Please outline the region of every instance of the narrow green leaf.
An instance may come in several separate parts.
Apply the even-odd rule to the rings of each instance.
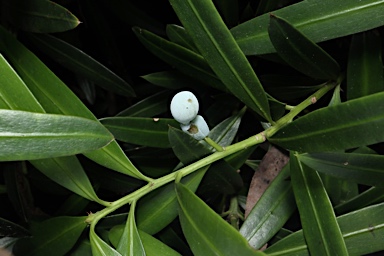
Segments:
[[[251,211],[242,225],[240,229],[240,234],[245,237],[250,245],[254,248],[260,248],[266,244],[282,227],[290,217],[296,208],[292,187],[289,177],[289,165],[286,165],[283,169],[268,187],[267,189]]]
[[[203,87],[200,83],[202,82],[196,79],[199,77],[193,78],[175,70],[171,70],[173,71],[165,71],[153,73],[146,75],[142,76],[142,78],[151,83],[155,85],[163,87],[169,89],[173,89],[180,90],[187,87],[196,89],[197,88],[203,88]]]
[[[193,256],[193,255],[183,236],[178,232],[179,230],[179,226],[178,224],[175,228],[171,225],[168,226],[162,230],[156,235],[159,239],[161,241],[172,248],[176,250],[181,254],[185,256]]]
[[[169,109],[169,98],[174,92],[168,91],[162,91],[158,93],[152,95],[140,101],[126,109],[117,114],[116,116],[120,116],[141,117],[154,117],[167,112]]]
[[[171,127],[169,127],[168,135],[170,143],[175,154],[180,160],[184,165],[190,164],[198,159],[211,153],[213,153],[206,147],[200,143],[189,135],[178,129]]]
[[[30,232],[28,230],[21,226],[15,223],[10,221],[3,218],[0,218],[0,236],[5,237],[16,237],[18,238],[30,236]]]
[[[353,35],[348,59],[347,78],[347,95],[348,99],[352,99],[376,93],[384,90],[383,70],[381,42],[380,36],[378,31],[369,31],[362,33]]]
[[[381,187],[372,187],[358,195],[354,197],[349,200],[342,203],[333,208],[337,214],[342,214],[357,210],[362,208],[376,203],[380,203],[384,201],[384,186],[379,186]]]
[[[109,132],[98,123],[88,119],[70,116],[43,114],[22,111],[8,110],[0,110],[0,160],[3,161],[29,160],[54,157],[76,154],[101,148],[111,142],[113,138]]]
[[[0,50],[4,52],[30,90],[46,112],[50,113],[61,114],[85,117],[92,120],[96,120],[96,118],[67,86],[54,74],[31,52],[19,42],[8,32],[0,26],[0,33],[2,40],[0,42]],[[116,141],[112,141],[109,145],[98,150],[84,154],[89,158],[101,165],[116,171],[138,178],[146,180],[148,179],[137,170],[126,156]],[[24,99],[19,98],[20,105],[23,105]]]
[[[174,189],[174,185],[170,183],[157,190],[146,196],[138,202],[138,206],[136,214],[137,218],[137,225],[140,230],[142,230],[151,235],[157,233],[169,224],[177,217],[178,213],[177,201],[176,194]],[[193,191],[196,191],[202,179],[209,167],[210,166],[206,166],[182,179],[183,184]]]
[[[292,25],[314,42],[320,42],[364,31],[384,25],[384,21],[381,16],[384,10],[384,2],[381,0],[367,0],[363,1],[349,0],[344,0],[341,5],[340,2],[331,0],[323,0],[321,1],[302,1],[296,4],[290,5],[284,8],[274,11],[273,14],[288,20]],[[267,29],[269,22],[269,13],[262,15],[243,23],[231,29],[233,35],[240,47],[246,55],[257,55],[271,53],[275,51],[273,46],[268,36]]]
[[[272,14],[270,17],[270,24],[268,30],[269,36],[272,43],[278,54],[284,61],[297,70],[311,77],[319,79],[331,79],[336,80],[340,74],[340,68],[336,61],[322,49],[310,40],[303,34],[285,20]]]
[[[57,183],[80,196],[89,200],[98,202],[102,202],[97,196],[85,172],[80,163],[76,157],[56,157],[58,158],[45,159],[32,161],[31,163],[45,175],[52,180]]]
[[[349,255],[363,255],[384,250],[383,240],[384,234],[384,222],[382,217],[384,213],[384,203],[368,207],[346,214],[337,218],[338,223],[342,232],[348,251]],[[268,255],[296,256],[309,255],[308,249],[303,235],[303,231],[301,230],[288,236],[265,250]]]
[[[108,91],[112,91],[127,96],[135,96],[133,88],[125,81],[109,69],[79,49],[55,37],[46,34],[36,35],[30,34],[28,37],[39,49],[48,55],[54,60],[75,73],[92,81]]]
[[[146,146],[163,148],[167,148],[171,146],[168,139],[168,132],[169,126],[178,126],[178,122],[173,119],[159,118],[126,117],[110,117],[106,118],[100,119],[100,122],[113,134],[116,139],[121,141],[138,145]]]
[[[299,212],[305,238],[311,255],[348,255],[344,240],[343,238],[329,199],[320,177],[317,172],[310,169],[300,162],[296,154],[291,153],[290,162],[290,170],[293,189],[297,205]]]
[[[245,239],[230,224],[225,221],[187,188],[179,182],[175,184],[177,196],[179,204],[179,217],[183,231],[188,243],[189,244],[194,255],[264,255],[264,253],[255,250],[250,247]]]
[[[251,66],[237,44],[211,1],[197,0],[190,0],[186,1],[182,0],[170,0],[172,6],[187,31],[191,31],[190,35],[208,63],[215,73],[225,85],[228,90],[253,110],[269,121],[271,121],[269,106],[266,94]]]
[[[368,145],[384,141],[384,134],[383,130],[384,122],[384,93],[382,92],[348,101],[335,106],[327,107],[314,111],[288,124],[279,130],[276,134],[269,138],[269,141],[287,149],[303,152],[313,152],[342,150],[362,146]]]
[[[199,52],[194,43],[192,39],[184,28],[180,26],[171,24],[172,25],[167,25],[166,30],[167,35],[171,41],[180,45],[192,51],[197,53]]]
[[[155,55],[174,67],[184,74],[194,78],[208,85],[221,90],[225,90],[225,87],[222,83],[216,76],[202,56],[192,51],[177,44],[164,39],[144,29],[138,28],[133,28],[133,31],[144,46]]]
[[[6,7],[3,13],[8,20],[16,26],[23,30],[38,33],[48,33],[61,32],[73,29],[79,25],[80,21],[71,13],[66,9],[56,3],[46,0],[33,0],[26,2],[22,0],[7,0],[2,4]]]
[[[125,227],[118,244],[117,248],[116,248],[118,252],[119,252],[123,255],[132,256],[138,256],[142,255],[145,256],[146,254],[140,237],[136,226],[135,217],[135,212],[136,200],[131,203],[130,211],[129,212],[127,221]]]
[[[92,255],[95,256],[122,256],[122,255],[109,245],[96,234],[94,230],[91,229],[90,232],[90,239],[92,251]]]
[[[75,244],[85,228],[87,224],[85,222],[86,217],[59,217],[55,218],[52,218],[42,222],[33,224],[31,230],[32,234],[32,238],[25,238],[18,241],[14,248],[14,253],[17,255],[65,255]]]
[[[384,156],[380,155],[349,153],[339,153],[336,152],[332,153],[315,153],[298,155],[299,160],[315,170],[336,177],[356,182],[356,183],[374,186],[380,186],[384,185],[382,181],[384,180],[384,172],[383,168],[384,164]]]

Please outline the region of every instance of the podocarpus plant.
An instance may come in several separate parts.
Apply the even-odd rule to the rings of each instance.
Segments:
[[[383,186],[384,96],[381,32],[383,23],[384,3],[378,0],[311,1],[239,1],[169,0],[173,10],[165,3],[137,6],[127,1],[82,1],[69,8],[85,22],[79,26],[79,20],[64,7],[45,0],[23,1],[1,1],[0,54],[0,125],[1,197],[0,224],[1,246],[12,250],[15,255],[312,255],[361,255],[384,250]],[[197,140],[183,131],[197,115],[197,110],[187,121],[173,120],[170,108],[172,96],[184,90],[193,91],[200,103],[198,111],[212,129],[204,140]],[[276,157],[261,157],[277,146],[281,156],[289,156],[289,163],[281,170],[275,170]],[[165,16],[154,14],[164,22],[174,12],[177,16],[165,30],[148,13],[163,7]],[[134,34],[146,49],[134,44],[119,43],[132,25]],[[254,173],[270,186],[264,191],[255,191],[250,185]],[[246,201],[255,193],[262,193],[255,206],[247,209],[247,217],[243,216]],[[266,179],[263,167],[270,164],[278,174],[274,180]],[[109,69],[84,52],[96,50],[95,56],[110,64]],[[127,63],[131,68],[144,63],[139,71],[125,71]],[[116,25],[125,23],[125,31],[118,30]],[[169,65],[158,62],[147,50]]]

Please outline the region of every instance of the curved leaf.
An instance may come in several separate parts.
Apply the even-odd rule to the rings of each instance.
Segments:
[[[140,237],[136,226],[135,219],[135,211],[136,201],[133,201],[130,208],[127,221],[122,235],[121,236],[118,244],[116,249],[119,252],[123,255],[132,256],[138,256],[142,255],[145,256],[146,254]]]
[[[310,251],[311,255],[348,255],[344,240],[343,238],[329,199],[320,177],[316,171],[311,170],[300,162],[295,154],[291,152],[290,163],[290,168],[292,184],[295,197],[306,242]]]
[[[339,153],[335,152],[333,153],[321,153],[303,154],[297,156],[300,161],[317,171],[323,173],[336,177],[356,182],[356,183],[374,186],[383,186],[384,174],[383,165],[384,167],[384,156],[379,155],[348,153]]]
[[[273,14],[288,20],[292,25],[304,34],[311,40],[315,42],[320,42],[364,31],[384,25],[384,21],[381,16],[384,10],[384,2],[381,0],[367,0],[363,1],[349,0],[344,0],[341,5],[340,2],[331,0],[323,0],[321,1],[302,1],[296,4],[291,5],[273,12]],[[269,14],[264,14],[241,24],[231,29],[233,35],[240,47],[246,55],[257,55],[275,52],[274,48],[268,37],[267,29],[269,22]]]
[[[123,256],[104,241],[96,234],[94,230],[91,229],[90,232],[90,241],[91,245],[92,253],[93,256]]]
[[[264,253],[255,250],[250,247],[245,239],[230,224],[225,221],[187,188],[180,183],[176,183],[175,185],[179,206],[179,217],[183,231],[188,243],[189,244],[194,255],[264,255]]]
[[[109,132],[97,122],[87,119],[78,117],[35,113],[22,111],[8,110],[0,110],[0,161],[30,160],[54,157],[72,155],[101,148],[111,142],[113,138]]]
[[[340,73],[340,68],[336,61],[322,49],[318,46],[285,20],[272,14],[270,17],[270,23],[268,31],[271,42],[279,55],[284,61],[297,70],[311,77],[319,79],[331,79],[336,80]]]
[[[368,207],[346,214],[337,218],[337,221],[339,225],[346,243],[349,255],[363,255],[384,250],[383,240],[384,232],[384,222],[382,216],[384,213],[384,203]],[[309,255],[308,249],[303,235],[303,231],[301,230],[288,236],[265,250],[268,255],[296,256]],[[363,243],[366,246],[362,246]]]
[[[113,72],[103,65],[79,49],[55,37],[44,34],[39,35],[29,35],[30,41],[34,43],[38,48],[60,64],[77,74],[94,82],[101,87],[108,91],[112,91],[127,96],[135,96],[133,88],[125,81]]]
[[[33,224],[31,230],[33,237],[19,240],[14,247],[14,253],[18,255],[65,255],[75,244],[85,228],[87,224],[85,222],[86,217],[55,217],[39,223]]]
[[[180,26],[176,25],[167,25],[166,30],[167,35],[170,39],[171,41],[180,45],[186,48],[198,53],[199,52],[194,43],[192,39],[184,28]]]
[[[7,9],[2,12],[13,24],[23,30],[38,33],[48,33],[61,32],[73,29],[79,25],[80,21],[71,13],[68,10],[54,2],[45,0],[32,0],[28,1],[18,0],[8,0],[3,2]]]
[[[169,126],[177,126],[179,123],[173,119],[157,118],[128,117],[127,117],[112,117],[100,119],[100,121],[114,136],[118,140],[130,143],[139,145],[163,148],[167,148],[171,146],[168,139],[168,132]]]
[[[15,68],[34,96],[39,102],[46,112],[51,113],[78,116],[84,117],[93,120],[97,120],[90,110],[83,104],[77,96],[30,51],[26,48],[9,33],[0,26],[0,33],[2,40],[0,40],[0,50],[4,52]],[[126,156],[116,141],[112,141],[109,145],[98,150],[86,153],[87,157],[101,165],[116,171],[141,179],[148,180],[148,178],[143,175],[137,170]],[[18,104],[23,106],[23,99],[19,98]]]
[[[362,146],[368,145],[384,141],[384,112],[384,92],[352,100],[333,106],[320,109],[306,115],[288,124],[279,130],[279,131],[267,140],[287,149],[303,152],[313,152],[342,150]]]
[[[229,91],[252,109],[271,122],[269,106],[266,94],[251,66],[237,44],[211,1],[197,0],[193,1],[189,0],[171,0],[170,2],[176,13],[187,31],[191,31],[190,35],[201,52],[204,58]]]
[[[289,165],[286,165],[278,175],[268,187],[267,189],[251,211],[242,225],[240,229],[240,234],[245,237],[250,245],[254,248],[260,248],[268,242],[282,227],[290,217],[296,208],[291,182],[289,180]]]
[[[352,99],[376,93],[384,90],[384,85],[382,55],[381,43],[380,36],[378,31],[369,31],[359,34],[355,34],[352,38],[348,60],[347,79],[347,95],[348,99]]]
[[[155,85],[163,87],[169,89],[174,89],[179,90],[184,89],[187,87],[196,89],[197,88],[203,88],[203,87],[197,79],[198,79],[198,77],[194,78],[181,73],[175,70],[170,70],[172,71],[167,71],[157,72],[142,76],[142,78],[151,83]]]

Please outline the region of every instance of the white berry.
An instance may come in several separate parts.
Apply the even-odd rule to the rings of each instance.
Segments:
[[[172,98],[170,109],[171,107],[171,113],[174,119],[183,125],[189,125],[191,121],[195,118],[198,112],[199,108],[199,104],[197,99],[195,95],[192,93],[188,91],[183,91],[178,93]]]
[[[189,134],[194,138],[197,140],[201,140],[208,136],[208,135],[210,131],[208,126],[206,122],[202,116],[199,115],[198,114],[194,120],[192,120],[190,127],[187,131],[183,131]]]

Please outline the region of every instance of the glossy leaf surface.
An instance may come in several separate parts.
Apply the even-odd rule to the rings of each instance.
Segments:
[[[85,221],[86,217],[59,217],[55,218],[52,218],[42,222],[33,224],[32,229],[33,238],[26,238],[18,241],[14,248],[16,255],[64,255],[73,247],[83,231],[86,227]]]
[[[281,129],[268,140],[287,149],[303,152],[335,151],[373,144],[384,141],[384,133],[382,127],[384,127],[384,104],[381,103],[384,101],[384,93],[377,93],[372,95],[353,100],[348,101],[335,106],[323,108],[312,112],[288,124]]]
[[[108,91],[112,91],[127,96],[135,96],[133,88],[125,81],[105,66],[79,49],[58,38],[48,35],[30,35],[29,38],[38,48],[60,64],[83,77],[87,78]]]
[[[71,13],[66,9],[56,3],[46,0],[33,0],[26,2],[22,0],[7,0],[4,4],[7,8],[4,13],[11,22],[12,23],[21,29],[26,31],[38,33],[48,33],[61,32],[73,29],[79,25],[80,21]]]
[[[167,148],[171,146],[168,139],[168,132],[169,126],[178,126],[179,123],[173,119],[159,118],[152,118],[130,117],[110,117],[101,119],[100,122],[113,134],[116,139],[121,141],[138,145],[156,147],[163,148]]]
[[[113,248],[98,236],[94,231],[95,230],[91,230],[90,233],[90,240],[92,251],[92,255],[95,256],[123,256]]]
[[[383,65],[381,57],[382,53],[380,35],[378,31],[368,31],[363,33],[353,35],[351,43],[348,61],[347,76],[347,95],[348,99],[352,99],[376,93],[384,90]]]
[[[194,255],[264,255],[263,253],[255,250],[250,247],[245,239],[239,234],[237,230],[232,227],[187,188],[180,183],[176,183],[177,198],[179,203],[179,216],[183,231]]]
[[[170,3],[187,31],[191,31],[190,35],[203,56],[215,73],[225,85],[228,90],[252,109],[269,121],[271,121],[269,106],[265,92],[251,66],[242,52],[224,23],[212,2],[200,0],[195,1],[189,0],[185,1],[181,0],[171,0]]]
[[[311,255],[348,255],[344,240],[335,216],[332,206],[320,177],[317,172],[310,169],[300,162],[296,155],[291,152],[290,163],[290,170],[293,189],[305,238]]]
[[[308,154],[298,155],[299,160],[313,169],[326,174],[340,178],[350,180],[360,184],[375,186],[380,186],[384,185],[382,181],[384,180],[384,172],[383,168],[384,164],[384,157],[381,155],[359,154],[351,153],[314,153],[312,154]]]
[[[296,208],[292,187],[289,177],[289,165],[287,165],[278,175],[268,187],[267,189],[251,211],[242,225],[240,229],[240,234],[245,237],[250,245],[254,248],[260,248],[270,240],[282,227],[290,217]]]
[[[268,30],[269,36],[272,43],[278,54],[284,61],[297,70],[311,77],[319,79],[332,79],[336,80],[340,72],[340,68],[336,61],[323,50],[285,20],[272,14],[270,17],[270,24]]]
[[[337,221],[339,225],[346,243],[349,255],[363,255],[383,250],[384,246],[382,242],[384,237],[384,230],[383,226],[384,222],[381,216],[384,212],[384,205],[383,203],[369,207],[368,207],[346,214],[337,218]],[[304,238],[302,230],[301,230],[288,236],[269,248],[265,252],[269,255],[300,256],[309,255],[308,249]],[[360,246],[362,242],[365,246]]]
[[[101,148],[111,142],[113,138],[109,132],[98,123],[88,119],[70,116],[43,114],[22,111],[6,110],[0,110],[1,121],[0,124],[0,159],[3,161],[28,160],[62,156],[68,155],[72,155]]]
[[[330,0],[325,0],[321,1],[302,1],[296,4],[291,5],[273,12],[273,14],[288,20],[290,23],[314,42],[320,42],[364,31],[384,25],[384,21],[382,15],[384,8],[384,2],[381,0],[368,0],[364,1],[346,0],[342,2]],[[267,29],[269,22],[269,14],[266,13],[241,24],[231,29],[233,35],[240,47],[246,55],[257,55],[270,53],[274,52],[274,48],[268,37]]]

